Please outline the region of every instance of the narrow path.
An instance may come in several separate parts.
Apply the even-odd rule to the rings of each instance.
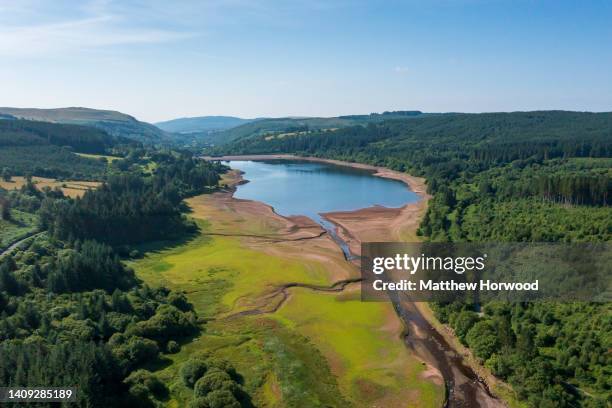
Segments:
[[[28,240],[32,239],[44,233],[44,231],[40,232],[33,232],[28,235],[25,237],[13,243],[8,247],[4,250],[0,252],[0,258],[10,253],[14,250],[18,248],[21,244]]]

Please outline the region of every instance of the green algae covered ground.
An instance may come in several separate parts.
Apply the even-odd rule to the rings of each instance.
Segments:
[[[344,291],[332,293],[303,288],[286,289],[287,297],[267,296],[284,283],[297,282],[321,286],[331,286],[339,272],[329,273],[333,262],[317,257],[299,257],[294,254],[308,252],[310,247],[303,243],[296,243],[294,253],[289,245],[276,252],[266,244],[261,248],[238,236],[207,235],[218,227],[229,232],[236,217],[236,209],[219,205],[214,195],[195,197],[188,202],[194,210],[190,215],[199,222],[200,232],[186,241],[156,248],[150,247],[143,258],[131,263],[139,278],[152,286],[161,285],[185,292],[202,320],[202,331],[197,337],[186,340],[177,354],[166,355],[164,364],[151,368],[168,385],[170,392],[168,406],[186,406],[192,397],[191,391],[180,382],[179,373],[180,365],[193,355],[219,356],[232,362],[244,379],[244,384],[255,406],[268,407],[413,407],[440,407],[444,398],[444,388],[424,377],[425,367],[404,347],[401,337],[402,327],[389,303],[360,303],[357,285],[348,285]],[[233,230],[241,231],[240,224],[258,225],[250,222],[247,210]],[[266,302],[275,302],[279,310],[269,311]],[[258,310],[266,313],[247,315],[239,312]],[[353,266],[346,263],[348,274]],[[312,248],[319,248],[313,240]]]

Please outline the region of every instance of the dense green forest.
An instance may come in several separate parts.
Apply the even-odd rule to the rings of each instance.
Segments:
[[[113,147],[119,144],[127,144],[134,143],[124,137],[112,136],[101,130],[85,126],[60,124],[22,120],[0,120],[0,146],[21,146],[44,145],[66,146],[71,148],[75,151],[83,153],[103,154]]]
[[[258,134],[242,138],[211,151],[218,154],[290,153],[369,163],[426,177],[432,198],[419,232],[431,241],[546,241],[551,242],[610,241],[612,237],[612,211],[609,205],[612,191],[612,113],[587,113],[551,111],[480,114],[450,114],[385,121],[333,130],[310,131],[276,137],[272,134]],[[510,383],[520,399],[533,407],[606,407],[612,403],[612,337],[612,315],[610,304],[560,303],[541,303],[492,304],[476,305],[456,303],[434,305],[438,318],[452,327],[458,337],[494,374]]]
[[[206,163],[188,156],[181,156],[175,153],[156,154],[156,163],[160,163],[153,175],[144,178],[137,174],[127,172],[111,175],[100,188],[86,192],[83,197],[70,202],[55,200],[44,200],[39,213],[41,226],[56,238],[71,241],[77,239],[94,239],[114,245],[135,243],[161,239],[175,238],[195,227],[185,222],[180,206],[182,198],[216,187],[222,166],[218,164]]]
[[[41,232],[10,253],[0,254],[0,383],[6,386],[77,386],[78,407],[106,407],[110,406],[149,407],[159,406],[169,395],[166,386],[148,370],[163,361],[163,355],[178,352],[181,343],[201,331],[202,323],[183,294],[160,288],[152,289],[137,280],[133,271],[122,263],[118,254],[138,254],[125,245],[160,239],[170,239],[193,228],[181,215],[181,201],[185,196],[213,189],[225,167],[195,159],[186,152],[133,149],[123,159],[114,163],[107,178],[99,189],[87,192],[82,198],[72,199],[64,196],[61,190],[46,188],[40,190],[29,181],[19,190],[1,191],[2,217],[9,220],[19,213],[32,214]],[[195,388],[194,406],[221,407],[250,406],[249,398],[240,386],[241,378],[228,362],[201,357],[189,362],[183,370],[188,385]]]
[[[106,154],[116,152],[122,146],[136,146],[135,142],[121,137],[112,136],[101,130],[77,125],[70,125],[22,120],[0,120],[0,169],[6,169],[10,174],[22,176],[27,174],[55,178],[59,177],[77,179],[90,179],[102,177],[106,169],[106,163],[100,160],[96,160],[79,156],[73,153]]]

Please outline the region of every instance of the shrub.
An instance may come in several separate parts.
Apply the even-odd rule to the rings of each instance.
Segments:
[[[159,351],[157,346],[154,341],[136,336],[128,336],[123,334],[115,333],[109,340],[109,344],[112,348],[113,354],[119,358],[127,370],[140,364],[157,358]]]
[[[215,390],[227,389],[227,385],[223,384],[226,382],[232,382],[231,378],[227,372],[215,368],[211,368],[207,373],[196,382],[194,388],[194,392],[196,396],[205,396],[209,393]]]
[[[124,381],[131,388],[137,385],[142,385],[149,391],[153,394],[157,396],[162,396],[167,393],[167,389],[164,383],[156,376],[148,370],[141,369],[131,373]]]
[[[466,336],[468,332],[473,326],[473,325],[479,321],[478,315],[471,311],[463,310],[457,314],[451,324],[454,327],[455,333],[461,342],[465,345],[466,343]]]
[[[180,310],[184,312],[193,311],[193,305],[188,301],[186,297],[183,293],[171,292],[168,296],[168,303],[174,306]]]
[[[496,330],[492,325],[490,321],[482,320],[473,325],[471,329],[468,332],[466,338],[467,344],[477,357],[483,360],[487,360],[499,347],[497,339]]]
[[[148,389],[144,385],[140,384],[135,384],[129,388],[129,393],[131,397],[129,402],[137,407],[147,407],[152,405],[150,397],[150,393]]]
[[[231,363],[226,360],[214,357],[210,357],[205,360],[207,366],[210,368],[214,367],[229,374],[232,379],[237,380],[239,376],[234,368]]]
[[[185,385],[191,388],[193,388],[196,382],[206,373],[207,369],[207,365],[203,361],[199,360],[189,360],[181,366],[180,374],[182,379]]]
[[[148,320],[139,322],[129,328],[128,333],[152,339],[160,342],[164,342],[173,337],[180,337],[188,335],[197,330],[197,327],[195,315],[191,312],[186,313],[171,305],[166,304],[158,307],[154,315]]]

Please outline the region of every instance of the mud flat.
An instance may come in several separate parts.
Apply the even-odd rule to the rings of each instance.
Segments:
[[[409,204],[399,209],[380,207],[374,207],[353,211],[325,213],[323,217],[337,226],[337,233],[349,246],[353,254],[359,256],[361,252],[361,242],[384,242],[397,241],[412,242],[419,241],[416,233],[421,218],[426,211],[427,199],[423,199],[418,202]]]

